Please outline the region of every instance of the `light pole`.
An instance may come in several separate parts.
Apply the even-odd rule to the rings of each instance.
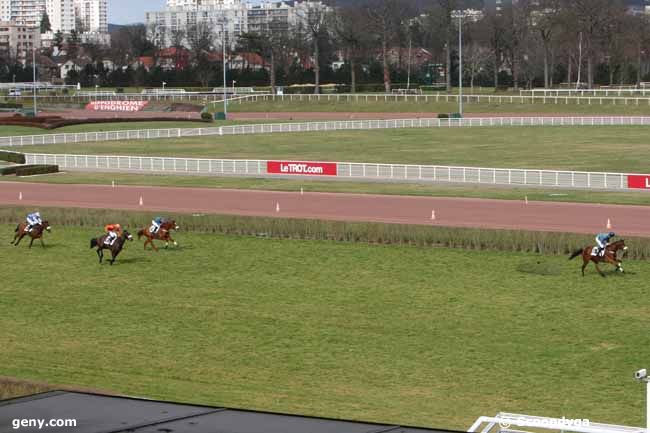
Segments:
[[[459,113],[462,118],[463,115],[463,77],[462,48],[462,12],[459,12],[458,15],[459,39]]]
[[[33,70],[33,105],[34,117],[38,116],[37,115],[37,106],[36,85],[36,57],[35,55],[36,49],[35,45],[33,48],[33,64],[32,62]]]
[[[634,372],[634,377],[638,382],[646,384],[646,433],[650,433],[650,378],[648,378],[646,369],[642,369]]]
[[[227,117],[227,92],[226,69],[227,65],[226,58],[226,27],[225,16],[222,25],[222,46],[223,68],[223,90],[224,116]]]

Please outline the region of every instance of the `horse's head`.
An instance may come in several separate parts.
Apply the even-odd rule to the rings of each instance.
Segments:
[[[625,240],[621,239],[608,245],[608,248],[616,254],[617,252],[621,250],[625,252],[629,249],[628,248],[625,244]]]
[[[175,230],[179,230],[179,226],[176,224],[175,220],[169,220],[163,225],[165,229],[169,230],[173,229]]]
[[[45,221],[42,221],[42,227],[49,232],[51,232],[51,226],[50,226],[48,221],[47,220],[43,220]]]
[[[134,240],[132,235],[126,230],[124,230],[123,235],[124,239],[127,240],[132,241]]]

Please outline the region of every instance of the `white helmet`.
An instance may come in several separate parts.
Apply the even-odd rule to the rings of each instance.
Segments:
[[[39,211],[36,211],[35,213],[35,217],[36,216],[40,218],[41,216]]]

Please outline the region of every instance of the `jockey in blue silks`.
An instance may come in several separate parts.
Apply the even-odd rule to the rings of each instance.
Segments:
[[[150,233],[152,234],[156,234],[160,229],[161,225],[165,222],[165,218],[159,216],[152,220],[152,225],[150,229]]]
[[[40,224],[42,224],[42,219],[40,213],[41,212],[36,211],[27,215],[26,220],[27,225],[25,229],[26,232],[31,232],[33,228],[34,227]]]
[[[595,239],[598,245],[599,249],[597,254],[603,257],[606,246],[609,244],[610,239],[616,236],[617,235],[613,232],[608,232],[610,233],[599,233],[596,237]]]

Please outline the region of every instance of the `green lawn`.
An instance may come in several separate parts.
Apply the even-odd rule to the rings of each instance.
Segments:
[[[644,191],[626,193],[622,192],[600,192],[577,190],[496,187],[469,185],[465,186],[440,184],[415,184],[368,182],[333,182],[306,180],[247,178],[131,174],[111,173],[98,173],[66,172],[50,176],[28,177],[24,178],[11,176],[0,177],[0,181],[53,183],[60,184],[98,184],[108,185],[115,181],[116,185],[133,185],[246,189],[286,191],[298,191],[302,188],[306,192],[329,192],[451,197],[487,198],[513,200],[523,200],[526,196],[531,201],[551,201],[635,205],[650,205],[650,194]]]
[[[457,102],[435,102],[430,99],[428,103],[422,101],[416,102],[412,100],[405,102],[390,96],[387,101],[366,101],[353,102],[335,101],[335,95],[329,100],[295,101],[266,101],[233,103],[229,105],[229,111],[234,112],[396,112],[433,113],[450,113],[459,111],[459,106]],[[579,104],[575,103],[563,104],[544,103],[539,102],[531,103],[505,102],[501,103],[473,102],[464,104],[464,113],[506,113],[512,115],[543,113],[598,115],[650,115],[650,106],[647,101],[640,101],[638,105],[615,105],[605,102],[601,105],[594,101],[590,106],[585,99]]]
[[[510,127],[410,129],[358,131],[337,131],[324,133],[303,133],[256,135],[195,137],[178,139],[117,141],[96,143],[73,143],[65,145],[28,146],[22,149],[27,152],[172,156],[250,159],[280,159],[454,165],[506,168],[534,168],[626,172],[648,172],[650,157],[648,138],[650,127]]]
[[[0,255],[5,272],[0,290],[0,376],[89,387],[148,397],[316,415],[465,429],[480,415],[491,415],[501,410],[636,425],[643,425],[643,390],[630,376],[650,358],[650,347],[643,338],[650,324],[650,309],[634,301],[649,296],[646,282],[650,262],[627,262],[628,275],[601,278],[592,271],[585,278],[579,277],[579,265],[562,257],[313,241],[296,241],[178,233],[179,251],[143,252],[140,243],[130,244],[115,266],[99,266],[88,242],[101,228],[53,227],[45,249],[0,245]],[[6,240],[14,226],[2,225]]]

